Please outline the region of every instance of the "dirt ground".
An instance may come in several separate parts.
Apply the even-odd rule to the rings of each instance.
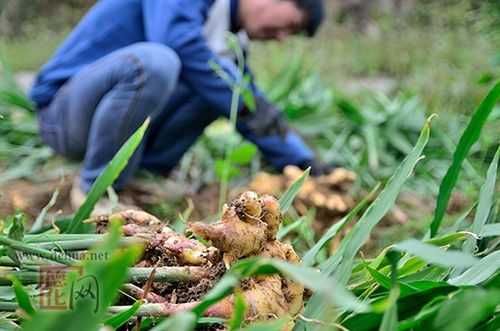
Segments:
[[[214,221],[218,212],[219,185],[215,183],[204,187],[197,192],[182,194],[182,188],[172,186],[170,181],[138,181],[119,195],[120,202],[152,213],[167,223],[174,221],[182,213],[188,216],[187,221]],[[26,180],[16,180],[0,186],[0,219],[21,210],[28,216],[28,220],[34,220],[51,198],[55,189],[60,190],[57,201],[48,214],[48,221],[62,215],[69,215],[73,212],[69,197],[74,175],[68,175],[61,180],[48,180],[37,184]],[[293,204],[298,215],[304,215],[314,207],[315,215],[312,225],[314,232],[318,236],[348,213],[362,197],[364,193],[352,194],[351,189],[353,178],[344,178],[333,184],[323,180],[308,179]],[[397,206],[391,210],[374,232],[371,241],[377,241],[377,237],[386,229],[405,226],[409,222],[422,219],[422,215],[431,215],[434,207],[430,199],[404,191],[399,197]],[[231,200],[248,188],[260,194],[269,194],[279,197],[299,174],[295,173],[279,176],[260,172],[247,186],[235,188],[228,194]],[[469,203],[462,194],[454,194],[449,207],[449,212],[460,213]],[[157,208],[162,205],[167,205],[170,212]],[[332,250],[336,244],[332,243]]]

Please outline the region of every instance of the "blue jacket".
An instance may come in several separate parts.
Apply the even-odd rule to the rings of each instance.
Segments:
[[[181,79],[213,107],[223,113],[228,113],[232,94],[230,87],[214,73],[209,64],[210,60],[217,61],[232,78],[241,79],[240,74],[235,64],[230,61],[223,61],[208,44],[207,38],[204,34],[204,28],[211,9],[217,1],[213,0],[100,0],[87,14],[40,72],[30,94],[31,99],[41,108],[49,104],[57,91],[65,82],[85,66],[116,50],[138,42],[152,42],[161,43],[170,47],[178,54],[182,62]],[[224,0],[229,3],[228,18],[234,31],[237,27],[237,0]],[[253,84],[254,93],[260,93]]]

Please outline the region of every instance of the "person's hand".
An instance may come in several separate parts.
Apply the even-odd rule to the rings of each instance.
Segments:
[[[286,135],[289,129],[285,119],[284,119],[281,111],[274,105],[262,97],[255,97],[256,110],[252,112],[246,108],[240,118],[240,120],[246,124],[252,131],[252,132],[258,136],[265,136],[278,135],[284,138]]]

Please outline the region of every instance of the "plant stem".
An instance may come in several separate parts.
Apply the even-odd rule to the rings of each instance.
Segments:
[[[103,236],[99,236],[101,237],[86,239],[68,240],[48,242],[43,242],[32,244],[36,247],[47,249],[57,249],[57,248],[65,250],[81,250],[88,249],[96,245],[101,243],[105,240]],[[120,245],[143,244],[147,241],[144,239],[133,237],[124,237],[120,239]]]
[[[77,240],[96,239],[100,239],[104,238],[105,234],[40,234],[34,235],[26,234],[24,237],[24,242],[29,243],[41,243],[61,241],[72,241]]]
[[[0,302],[0,311],[5,312],[15,312],[18,307],[19,307],[17,303],[13,302]]]
[[[232,146],[226,145],[224,156],[224,164],[220,186],[219,199],[219,212],[222,212],[222,208],[226,200],[229,178],[229,169],[230,163],[229,157],[232,150]],[[239,99],[241,92],[241,87],[238,85],[233,87],[232,99],[231,100],[230,119],[229,117],[231,128],[236,131],[237,116],[238,114]]]
[[[160,282],[179,282],[198,281],[208,276],[208,270],[202,267],[194,267],[189,266],[185,267],[157,267],[155,273],[153,280]],[[5,271],[0,271],[0,285],[10,285],[11,283],[9,277],[12,275],[19,279],[22,284],[34,284],[38,282],[40,271],[21,271],[11,270]],[[128,269],[128,282],[144,282],[148,280],[154,268],[149,268],[133,267]]]
[[[12,283],[10,279],[11,276],[15,276],[21,283],[25,285],[28,284],[34,284],[38,283],[40,272],[36,271],[16,271],[14,270],[10,271],[6,271],[2,270],[1,272],[0,270],[0,285],[3,286],[7,285],[11,285]]]
[[[165,317],[170,316],[176,313],[189,310],[195,307],[199,302],[190,302],[188,303],[175,304],[167,303],[155,303],[145,304],[141,305],[135,316],[148,316]],[[111,313],[119,313],[127,310],[131,308],[131,306],[112,306],[107,309]]]
[[[195,281],[202,279],[208,276],[207,268],[200,267],[184,266],[182,267],[169,267],[147,268],[135,267],[129,268],[129,281],[136,282],[143,282],[148,280],[150,276],[152,271],[155,270],[154,280],[157,281],[176,282],[180,282]]]
[[[15,250],[20,251],[27,254],[32,255],[50,260],[66,265],[71,265],[77,262],[76,260],[70,257],[63,253],[59,252],[52,252],[48,250],[37,247],[18,241],[8,238],[4,236],[0,236],[0,244],[7,246]]]

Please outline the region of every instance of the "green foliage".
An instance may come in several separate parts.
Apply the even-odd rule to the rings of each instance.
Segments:
[[[128,322],[137,312],[139,309],[142,303],[141,301],[136,301],[129,309],[115,315],[107,319],[104,323],[104,324],[116,329]]]
[[[353,270],[354,259],[359,250],[369,237],[370,233],[376,225],[395,203],[397,196],[406,180],[412,172],[420,158],[424,148],[429,140],[430,132],[430,122],[427,122],[416,145],[408,156],[398,168],[385,187],[375,201],[370,205],[361,218],[343,240],[334,255],[333,255],[320,266],[321,272],[327,275],[331,275],[342,284],[346,284]],[[305,308],[304,314],[307,318],[314,319],[322,319],[324,312],[324,307],[321,303],[321,298],[316,294],[311,297]],[[304,322],[299,322],[297,330],[308,330]]]
[[[222,180],[226,175],[229,181],[230,180],[240,175],[241,175],[241,168],[249,165],[257,153],[257,147],[250,143],[243,143],[230,150],[227,161],[220,159],[215,159],[215,172],[219,180]]]
[[[488,218],[492,212],[495,190],[498,167],[500,152],[500,147],[499,147],[487,172],[486,180],[480,190],[477,209],[472,226],[472,232],[478,236],[480,236],[484,231],[484,227],[488,220]],[[472,252],[477,250],[476,239],[472,237],[464,244],[464,250],[467,251]]]
[[[303,172],[303,174],[297,179],[296,179],[279,200],[281,214],[285,214],[292,205],[293,201],[307,179],[310,172],[310,167]]]
[[[90,190],[85,201],[76,213],[66,231],[68,233],[83,233],[89,231],[89,226],[83,223],[85,219],[89,218],[95,205],[106,191],[115,181],[126,166],[130,158],[142,140],[149,123],[149,117],[134,134],[127,140],[96,180]]]
[[[243,324],[245,316],[247,310],[247,306],[245,300],[243,296],[240,292],[235,292],[234,308],[232,316],[228,324],[229,324],[229,331],[235,331],[240,329]]]
[[[462,164],[469,152],[472,146],[479,138],[481,131],[494,107],[500,97],[500,81],[492,89],[473,114],[467,127],[463,133],[455,151],[453,155],[453,161],[446,174],[440,186],[435,214],[430,227],[431,231],[431,238],[437,234],[446,210],[453,189],[458,179]]]
[[[36,312],[30,297],[28,293],[23,287],[20,281],[15,278],[15,276],[12,276],[11,279],[14,290],[19,307],[30,317],[31,317],[35,316]]]
[[[38,131],[35,113],[33,112],[34,106],[31,102],[14,82],[13,76],[9,69],[0,57],[0,169],[8,168],[0,174],[0,184],[10,180],[25,177],[34,177],[34,169],[41,164],[44,164],[52,154],[51,150],[47,147],[43,146],[41,140],[38,135]]]
[[[432,245],[426,244],[414,239],[410,239],[403,242],[396,244],[394,248],[403,252],[415,255],[426,261],[426,262],[445,267],[469,267],[477,263],[477,259],[471,255],[460,251],[446,251]]]
[[[102,253],[102,256],[109,256],[109,259],[102,261],[88,261],[83,264],[84,272],[83,277],[88,276],[93,277],[98,290],[94,299],[88,298],[77,300],[73,309],[59,312],[40,311],[34,316],[23,324],[23,330],[39,330],[37,331],[50,330],[98,330],[100,324],[106,316],[107,309],[112,303],[118,294],[118,290],[126,278],[128,267],[132,265],[139,256],[140,250],[138,247],[131,247],[120,250],[118,250],[120,238],[120,229],[117,224],[113,224],[110,228],[110,232],[105,242],[101,245],[95,248],[94,252]],[[68,289],[70,284],[78,280],[75,273],[69,273],[67,279],[68,283],[66,289]]]
[[[18,213],[12,217],[12,219],[8,234],[8,238],[18,241],[22,241],[24,234],[24,227],[25,217],[22,213]],[[9,247],[7,250],[7,255],[15,262],[19,265],[21,264],[20,259],[17,251]]]

